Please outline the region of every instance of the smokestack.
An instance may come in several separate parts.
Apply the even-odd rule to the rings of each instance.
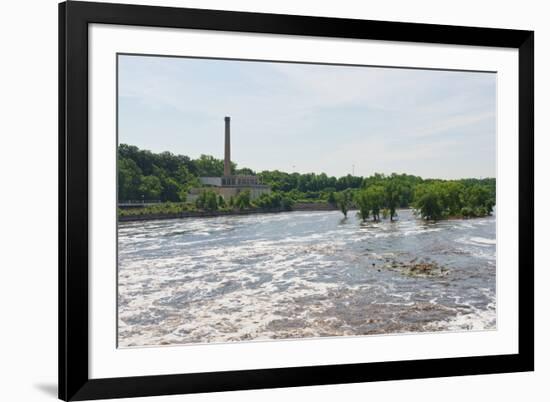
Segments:
[[[230,118],[231,117],[227,116],[224,118],[225,124],[225,143],[224,166],[224,176],[231,176],[231,168],[230,145]]]

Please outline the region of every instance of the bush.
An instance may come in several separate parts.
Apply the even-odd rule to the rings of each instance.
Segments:
[[[218,209],[218,197],[216,193],[210,190],[206,190],[201,192],[199,196],[195,202],[195,206],[199,209],[207,211],[214,211]]]
[[[464,217],[473,217],[474,215],[474,211],[469,207],[464,207],[460,210],[460,214]]]
[[[330,193],[329,191],[327,198],[327,202],[332,206],[336,206],[337,201],[335,195],[335,193],[331,191]]]
[[[241,192],[234,198],[234,206],[241,210],[250,208],[251,207],[250,194],[250,190],[246,190]]]
[[[488,215],[485,207],[480,206],[475,209],[475,216],[480,217]]]
[[[292,205],[293,207],[294,202],[291,198],[287,197],[282,197],[281,201],[281,205],[282,209],[288,211],[292,210]]]
[[[154,205],[145,207],[124,209],[118,209],[118,216],[131,216],[150,215],[173,214],[195,210],[194,206],[190,204],[166,202],[167,203],[161,203]]]

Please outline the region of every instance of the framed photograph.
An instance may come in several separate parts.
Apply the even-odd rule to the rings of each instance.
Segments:
[[[65,401],[527,371],[534,370],[534,163],[534,32],[528,31],[69,1],[59,4],[59,397]]]

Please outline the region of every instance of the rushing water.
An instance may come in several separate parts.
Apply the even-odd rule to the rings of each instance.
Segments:
[[[353,211],[345,221],[340,212],[297,212],[123,223],[119,223],[119,347],[290,338],[450,330],[491,329],[496,328],[496,250],[495,217],[427,223],[416,219],[409,210],[401,210],[397,222],[360,223]]]

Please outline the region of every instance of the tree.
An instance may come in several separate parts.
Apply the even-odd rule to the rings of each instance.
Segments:
[[[443,215],[443,208],[439,191],[438,193],[437,185],[432,184],[418,186],[416,190],[417,192],[414,208],[420,213],[421,217],[428,220],[435,220],[440,219]]]
[[[207,155],[202,155],[197,159],[193,161],[196,168],[197,176],[202,177],[218,177],[223,175],[224,165],[223,160],[214,158],[213,156]]]
[[[236,175],[255,175],[255,173],[252,169],[244,167],[244,168],[234,169]],[[236,168],[236,165],[234,165],[235,167]]]
[[[456,216],[454,215],[459,215],[464,203],[464,194],[465,188],[463,184],[459,182],[455,181],[447,181],[439,183],[440,190],[442,194],[442,200],[443,204],[449,215]]]
[[[182,190],[182,186],[174,179],[169,177],[163,177],[161,181],[162,186],[161,197],[161,201],[169,201],[176,202],[181,200],[180,194]]]
[[[366,190],[362,190],[356,194],[355,200],[357,207],[358,205],[359,210],[358,214],[362,221],[366,221],[369,217],[371,208],[369,202],[366,192]]]
[[[384,203],[389,213],[390,219],[392,222],[395,215],[396,217],[396,209],[400,203],[400,195],[401,191],[396,179],[392,177],[385,186],[384,191],[384,196],[385,198]]]
[[[365,190],[365,195],[367,202],[369,208],[373,218],[373,220],[380,220],[380,211],[383,205],[384,199],[384,187],[380,185],[374,185],[369,187]]]
[[[475,184],[467,189],[465,196],[465,203],[469,208],[475,209],[481,207],[485,208],[488,204],[492,212],[492,206],[494,205],[491,199],[490,194],[487,188],[478,184]]]
[[[347,218],[347,213],[349,210],[351,206],[352,200],[352,196],[351,191],[348,189],[336,194],[338,195],[336,197],[338,207],[342,213],[343,213],[345,218]]]
[[[158,200],[160,197],[162,191],[162,187],[161,182],[159,178],[155,176],[150,175],[143,177],[137,191],[141,194],[143,200]]]
[[[119,200],[136,200],[142,196],[138,193],[138,189],[141,183],[142,171],[133,160],[129,158],[120,158],[118,162],[118,182]]]
[[[290,210],[293,202],[326,202],[339,208],[345,216],[354,202],[359,208],[359,214],[366,219],[371,216],[377,221],[382,210],[387,209],[391,221],[395,217],[397,208],[413,206],[424,219],[440,219],[448,217],[472,217],[490,215],[495,205],[496,197],[496,180],[492,178],[475,179],[471,178],[456,180],[423,179],[417,176],[393,173],[389,175],[377,173],[367,177],[347,175],[338,178],[321,173],[289,173],[276,170],[258,173],[260,182],[271,187],[272,194],[255,201],[254,205],[270,208],[276,205]],[[138,200],[185,201],[190,188],[201,189],[200,176],[213,176],[218,177],[223,175],[223,160],[205,154],[194,160],[184,155],[175,155],[169,152],[156,153],[121,143],[118,148],[118,200]],[[249,194],[234,197],[233,201],[223,202],[232,207],[249,208],[252,203]],[[254,174],[253,170],[243,167],[238,169],[236,164],[232,162],[232,171],[241,174]],[[216,205],[221,206],[220,198],[216,197]]]
[[[181,164],[177,169],[173,177],[181,186],[188,184],[198,185],[198,182],[197,177],[192,174],[189,170],[186,165]]]

